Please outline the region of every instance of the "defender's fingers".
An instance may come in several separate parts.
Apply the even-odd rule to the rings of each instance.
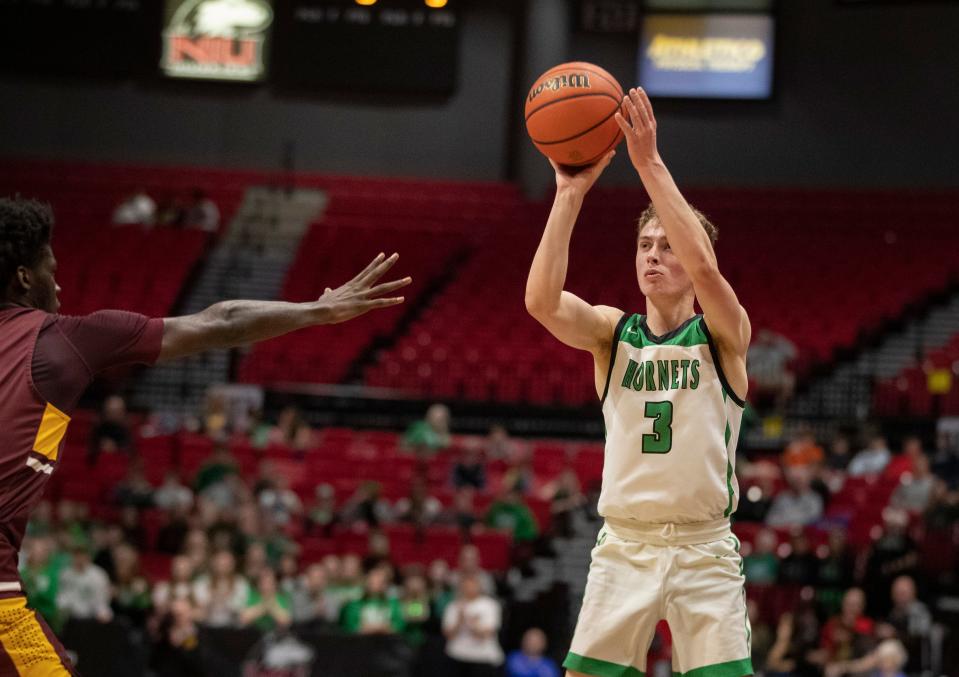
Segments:
[[[399,253],[394,253],[389,257],[387,258],[378,265],[374,269],[363,281],[365,286],[369,286],[373,284],[395,265],[399,258]]]
[[[412,282],[412,278],[408,276],[408,277],[378,285],[372,288],[367,292],[368,296],[373,297],[392,292],[408,285]]]

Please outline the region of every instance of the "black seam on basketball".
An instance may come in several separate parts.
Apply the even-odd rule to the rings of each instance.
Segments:
[[[581,98],[596,96],[606,97],[616,101],[618,106],[621,105],[621,101],[618,99],[607,93],[601,92],[590,92],[588,93],[578,94],[547,102],[532,111],[524,118],[527,123],[529,120],[535,113],[552,105],[566,101]]]
[[[611,149],[617,145],[622,139],[621,138],[622,131],[617,126],[617,131],[612,141],[603,151],[586,161],[583,165],[589,165],[598,160],[606,154]]]
[[[589,69],[588,72],[597,76],[620,91],[622,97],[625,95],[620,84],[614,80],[610,79],[596,71]],[[586,68],[566,68],[556,72],[560,73],[582,71],[586,71]]]
[[[570,141],[580,137],[592,131],[605,123],[619,111],[619,106],[618,106],[604,118],[591,127],[580,132],[568,138],[547,142],[539,141],[533,139],[534,143],[541,145],[554,145]]]

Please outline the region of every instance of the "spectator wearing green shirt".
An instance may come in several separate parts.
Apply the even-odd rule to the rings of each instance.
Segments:
[[[252,626],[264,632],[271,631],[289,626],[292,620],[291,610],[292,604],[289,595],[279,590],[277,584],[276,576],[272,569],[264,568],[259,574],[256,587],[251,590],[248,598],[246,607],[240,616],[240,622],[242,626]]]
[[[404,631],[404,622],[400,602],[394,597],[388,595],[389,580],[385,567],[376,567],[367,574],[364,593],[362,597],[349,603],[343,608],[341,616],[341,626],[346,632],[365,635],[376,634],[395,634]]]
[[[409,643],[415,646],[419,646],[425,641],[427,624],[431,621],[431,602],[427,587],[426,579],[419,573],[410,573],[404,580],[403,591],[400,603],[404,627],[403,634]]]
[[[779,570],[779,560],[775,552],[778,542],[775,532],[769,529],[763,529],[757,533],[754,552],[744,558],[744,571],[746,579],[751,585],[771,585],[777,582]]]
[[[510,487],[500,498],[493,502],[487,513],[485,521],[488,526],[497,529],[507,530],[511,532],[516,542],[530,542],[536,539],[538,535],[538,527],[534,516],[528,506],[523,502],[521,494],[515,487]]]
[[[431,456],[437,452],[449,447],[451,443],[450,426],[450,411],[446,405],[436,403],[429,407],[423,420],[414,422],[405,432],[402,442],[403,448],[411,451],[418,456]]]
[[[198,471],[194,483],[197,493],[202,493],[209,488],[223,482],[230,476],[239,474],[238,465],[225,444],[217,444],[212,455],[203,464]]]
[[[57,632],[61,629],[61,620],[57,604],[60,572],[66,566],[68,559],[67,555],[55,551],[55,542],[50,535],[38,535],[28,539],[24,545],[26,556],[24,565],[20,572],[29,606],[39,612]]]

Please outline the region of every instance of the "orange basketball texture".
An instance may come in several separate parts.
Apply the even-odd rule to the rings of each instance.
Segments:
[[[526,99],[525,114],[527,130],[535,146],[545,155],[562,164],[577,166],[588,165],[598,160],[622,140],[623,135],[613,116],[620,108],[623,98],[623,90],[613,76],[598,66],[583,62],[570,62],[553,67],[535,81]]]

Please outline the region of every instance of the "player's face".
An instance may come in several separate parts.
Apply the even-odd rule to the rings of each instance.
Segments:
[[[32,306],[50,313],[58,312],[60,305],[58,295],[61,290],[55,280],[55,276],[57,268],[57,263],[51,248],[47,246],[41,259],[33,268],[28,269],[28,280],[30,285],[27,294]]]
[[[637,243],[636,269],[640,288],[644,296],[679,296],[687,293],[691,285],[690,279],[670,247],[664,230],[658,221],[653,221],[642,229]]]

